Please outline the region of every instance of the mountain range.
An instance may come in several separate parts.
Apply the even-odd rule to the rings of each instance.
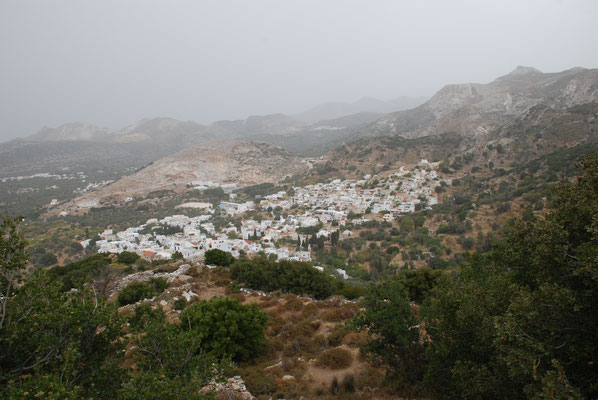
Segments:
[[[27,172],[49,172],[53,169],[68,167],[119,168],[123,171],[141,168],[136,173],[102,189],[108,194],[111,190],[120,197],[141,195],[163,188],[169,179],[176,184],[198,179],[232,182],[237,179],[243,184],[277,181],[291,174],[308,174],[313,178],[338,175],[349,176],[379,172],[425,158],[435,161],[467,155],[479,165],[512,166],[547,154],[560,148],[595,143],[598,94],[598,69],[574,68],[556,73],[544,73],[530,67],[519,67],[487,84],[470,83],[445,86],[424,103],[408,110],[400,110],[383,115],[369,110],[403,106],[409,101],[417,103],[423,100],[401,98],[393,102],[382,102],[365,99],[349,105],[327,104],[293,116],[278,114],[250,117],[244,120],[222,121],[207,125],[167,118],[147,119],[115,132],[81,123],[67,124],[54,129],[46,128],[31,137],[0,144],[0,177]],[[509,151],[505,154],[488,156],[487,148],[499,145]],[[313,167],[301,157],[322,157]],[[244,171],[244,165],[248,165],[247,174],[236,176],[230,171]],[[221,160],[211,157],[212,152],[226,154]],[[261,151],[242,153],[243,146]],[[173,168],[181,171],[181,182],[173,173]],[[342,116],[338,114],[357,110],[361,112]],[[326,116],[333,119],[305,122]],[[248,155],[237,158],[236,153]]]

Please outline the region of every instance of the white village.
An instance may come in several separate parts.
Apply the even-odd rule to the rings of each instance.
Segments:
[[[311,247],[291,246],[290,243],[305,242],[306,238],[302,228],[310,227],[317,237],[328,237],[337,230],[343,239],[350,238],[353,234],[350,229],[368,221],[366,217],[391,221],[400,215],[413,212],[418,208],[427,208],[439,202],[434,189],[442,183],[435,169],[436,165],[422,159],[414,168],[408,170],[403,167],[398,171],[383,177],[366,175],[360,180],[338,180],[293,188],[291,194],[283,191],[242,203],[222,202],[215,208],[209,203],[186,203],[179,206],[203,209],[204,214],[199,216],[173,215],[160,219],[150,219],[144,224],[118,232],[108,229],[100,234],[100,239],[95,242],[99,253],[120,253],[124,251],[134,252],[148,260],[169,259],[178,251],[186,260],[202,261],[206,250],[219,249],[238,257],[242,254],[250,256],[261,254],[281,260],[311,261]],[[278,218],[255,220],[246,217],[246,213],[253,210],[272,211],[298,211]],[[217,231],[210,219],[219,214],[239,218],[241,224],[232,224]],[[204,188],[219,186],[211,182],[193,182]],[[81,242],[82,246],[88,247],[90,239]],[[233,189],[235,185],[226,185],[227,190]],[[233,201],[237,196],[233,193],[229,196]],[[452,183],[448,179],[445,184]]]

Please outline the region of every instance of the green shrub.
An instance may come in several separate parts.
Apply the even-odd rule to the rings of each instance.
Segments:
[[[212,249],[205,252],[205,263],[208,265],[213,265],[229,267],[235,260],[233,256],[229,253],[218,249]]]
[[[134,263],[141,257],[137,254],[132,252],[124,251],[117,255],[117,262],[122,263],[120,264],[125,264],[129,265]]]
[[[187,301],[184,297],[180,297],[175,301],[174,302],[173,306],[175,310],[179,310],[180,311],[184,309],[187,305],[188,302]]]
[[[163,292],[168,286],[168,282],[162,278],[153,278],[147,282],[134,282],[125,287],[119,294],[117,298],[119,305],[122,306],[129,304],[133,304],[143,299],[153,297]]]
[[[241,284],[256,290],[271,291],[280,290],[298,295],[309,295],[318,299],[322,299],[328,297],[334,293],[334,288],[335,280],[326,274],[313,268],[310,263],[306,263],[294,261],[286,261],[275,262],[263,258],[251,260],[238,260],[230,267],[231,278]]]
[[[75,287],[78,283],[87,281],[98,276],[107,270],[111,261],[107,254],[97,254],[80,261],[70,263],[64,266],[56,266],[49,270],[49,275],[54,279],[62,281],[62,290],[67,291]]]
[[[190,305],[181,313],[180,318],[184,330],[190,331],[202,339],[201,348],[219,358],[229,358],[239,361],[247,360],[253,357],[263,349],[265,342],[264,331],[267,321],[267,315],[254,304],[245,305],[236,300],[228,298],[216,297],[207,301],[203,301]]]
[[[149,324],[156,322],[161,323],[165,323],[165,315],[161,307],[159,305],[155,310],[150,303],[143,303],[136,306],[133,315],[129,317],[129,325],[133,331],[141,331],[145,329]]]
[[[363,296],[367,293],[367,287],[361,286],[356,285],[344,284],[342,288],[336,293],[344,297],[349,300],[353,300]]]

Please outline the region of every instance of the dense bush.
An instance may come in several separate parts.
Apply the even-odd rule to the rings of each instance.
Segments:
[[[119,338],[122,320],[113,304],[108,303],[90,288],[79,286],[77,291],[62,292],[61,282],[51,280],[45,272],[38,271],[9,298],[6,316],[0,325],[0,398],[24,399],[29,398],[67,399],[115,397],[116,390],[127,377],[119,365],[123,362],[124,351]]]
[[[147,282],[134,282],[125,287],[119,294],[117,298],[119,305],[123,306],[129,304],[133,304],[143,299],[153,297],[163,292],[168,286],[168,284],[166,280],[162,278],[153,278]]]
[[[265,342],[264,331],[268,316],[254,304],[244,305],[235,299],[217,297],[209,300],[193,304],[182,311],[180,318],[183,329],[201,338],[201,348],[220,359],[225,358],[230,358],[237,361],[247,360],[254,356],[263,349]]]
[[[62,266],[56,266],[49,270],[49,276],[62,282],[62,290],[67,291],[74,287],[79,283],[84,282],[97,277],[108,269],[111,259],[105,254],[96,254],[85,259]]]
[[[129,265],[135,263],[140,257],[139,255],[133,252],[123,251],[117,255],[117,262]]]
[[[136,332],[141,331],[148,327],[150,324],[158,322],[159,323],[163,323],[165,320],[165,315],[161,307],[154,309],[150,303],[143,303],[136,306],[133,314],[128,318],[129,324],[132,330]]]
[[[213,265],[229,267],[235,260],[233,256],[229,253],[218,249],[212,249],[205,252],[205,263],[208,265]]]
[[[388,279],[395,281],[402,289],[403,293],[410,301],[421,302],[427,297],[432,290],[438,283],[443,274],[441,271],[433,270],[429,268],[420,268],[415,270],[404,270],[398,271],[397,275]]]
[[[231,278],[239,283],[256,290],[271,291],[278,290],[299,295],[309,295],[319,299],[323,299],[333,294],[335,290],[335,280],[326,274],[313,268],[310,263],[306,263],[294,261],[285,261],[275,262],[262,258],[251,260],[238,260],[230,267]]]
[[[174,309],[180,311],[184,309],[187,305],[188,304],[187,300],[183,297],[181,297],[174,301],[173,306]]]

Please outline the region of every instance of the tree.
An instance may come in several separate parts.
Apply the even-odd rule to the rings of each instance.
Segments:
[[[114,304],[108,303],[90,287],[78,287],[76,291],[62,292],[60,282],[51,280],[47,272],[39,270],[23,284],[11,300],[4,327],[0,333],[0,386],[4,386],[6,390],[19,392],[23,387],[51,387],[52,382],[58,382],[62,388],[71,392],[79,391],[84,398],[111,397],[126,378],[119,365],[122,361],[123,348],[119,339],[123,323]],[[20,381],[14,379],[21,376],[28,376],[28,380]]]
[[[4,214],[0,228],[0,330],[2,330],[7,313],[7,307],[8,303],[14,295],[18,285],[21,281],[23,272],[28,259],[25,249],[27,242],[19,229],[19,225],[23,219],[21,216],[11,218]]]
[[[218,377],[228,365],[218,360],[212,355],[207,355],[202,348],[202,336],[191,330],[185,329],[182,323],[167,323],[161,307],[153,310],[150,304],[145,303],[136,307],[135,313],[131,318],[131,325],[137,333],[141,328],[145,334],[136,336],[133,340],[134,348],[132,354],[135,359],[137,372],[130,380],[123,385],[119,391],[119,399],[128,400],[161,399],[209,399],[214,398],[208,394],[199,393],[198,389],[205,385],[209,379]]]
[[[176,261],[183,260],[184,258],[183,254],[179,251],[175,251],[171,256],[171,260]]]
[[[225,266],[226,267],[230,266],[234,261],[234,257],[230,253],[217,249],[213,249],[205,251],[205,263],[209,265]]]
[[[117,255],[117,261],[120,263],[129,265],[135,263],[140,257],[139,255],[133,252],[125,251],[123,251]]]
[[[409,233],[413,231],[415,226],[412,218],[405,216],[407,217],[403,217],[399,220],[399,224],[401,232],[404,232]]]
[[[385,364],[391,373],[410,385],[422,388],[428,397],[451,399],[577,399],[598,397],[597,341],[598,315],[598,155],[593,155],[579,164],[584,174],[575,181],[558,185],[553,189],[555,207],[543,217],[519,221],[512,225],[505,241],[495,245],[488,254],[467,256],[467,262],[454,274],[435,279],[431,276],[410,283],[400,278],[387,280],[370,292],[363,303],[363,310],[352,324],[358,329],[367,329],[373,336],[363,349]],[[421,285],[425,299],[420,309],[421,320],[416,320],[410,309],[405,290],[411,287],[418,290],[408,296],[416,297]]]
[[[425,384],[437,396],[448,398],[595,398],[598,394],[598,369],[596,365],[596,332],[598,328],[598,222],[598,155],[594,155],[579,164],[585,174],[574,182],[561,184],[554,189],[556,207],[543,218],[520,221],[511,227],[507,240],[497,246],[486,256],[471,257],[453,280],[444,282],[422,312],[430,338],[429,363]]]
[[[339,240],[340,234],[339,230],[335,230],[337,231],[332,232],[330,236],[331,245],[334,246],[336,246]]]
[[[425,345],[419,341],[419,326],[405,293],[404,286],[397,280],[388,280],[370,289],[361,304],[363,308],[350,323],[351,328],[358,331],[365,330],[371,335],[369,341],[359,349],[369,355],[372,359],[383,363],[387,368],[391,376],[404,388],[417,385],[421,380],[425,372]]]
[[[235,299],[218,297],[208,300],[193,304],[185,309],[180,316],[182,329],[201,342],[201,349],[220,359],[228,358],[239,361],[248,360],[262,350],[265,343],[264,331],[268,316],[258,308],[256,304],[244,305]]]

